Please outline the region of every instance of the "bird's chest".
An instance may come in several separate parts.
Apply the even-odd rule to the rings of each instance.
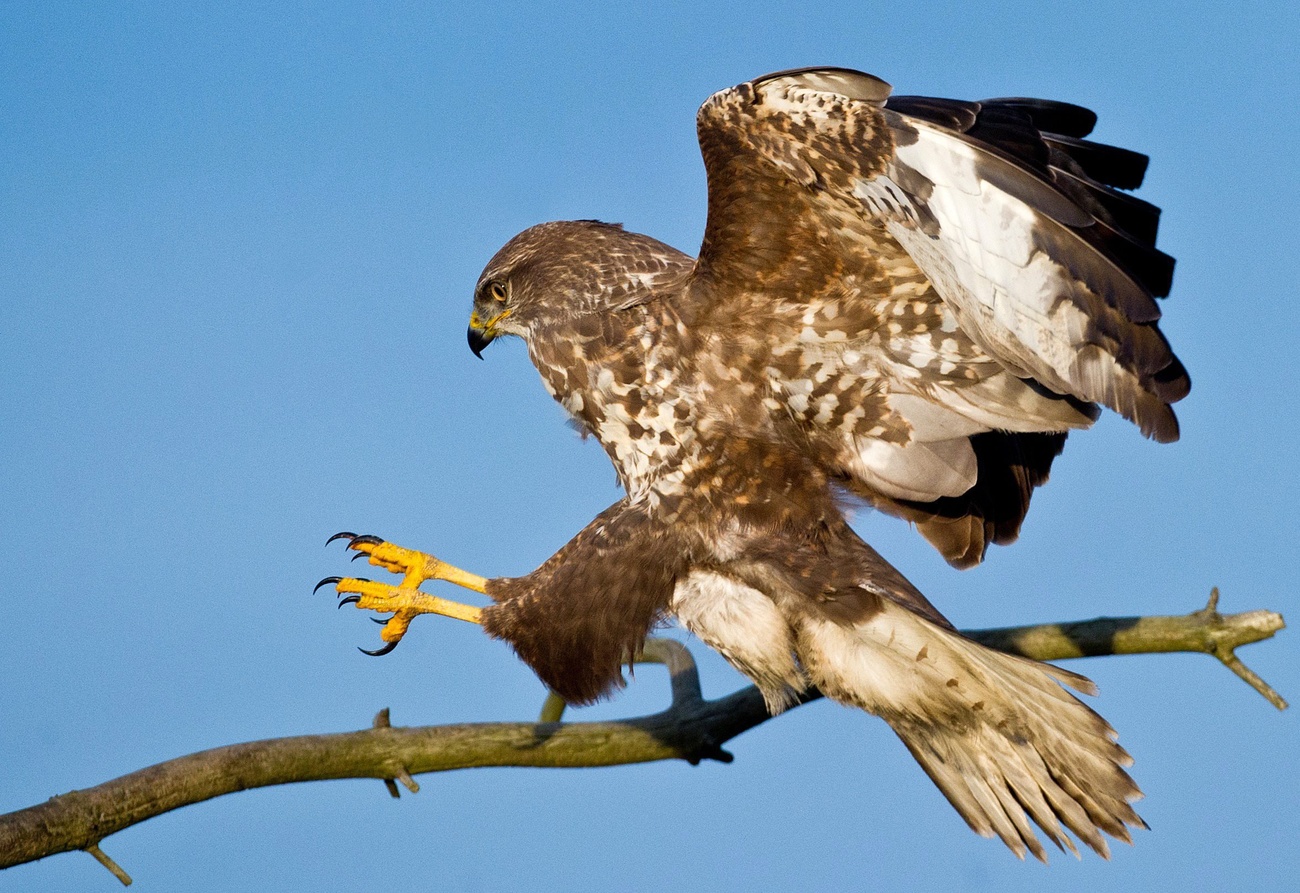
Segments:
[[[644,322],[620,332],[603,331],[598,337],[576,337],[533,340],[533,358],[547,390],[565,408],[586,433],[596,437],[611,458],[621,482],[631,496],[640,495],[664,477],[676,473],[695,438],[693,422],[698,416],[699,389],[693,372],[673,338],[665,338],[662,323]]]

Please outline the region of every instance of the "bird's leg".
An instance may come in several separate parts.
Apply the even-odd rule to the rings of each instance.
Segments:
[[[370,563],[403,576],[401,583],[395,586],[359,578],[326,577],[316,588],[332,583],[342,598],[338,605],[353,604],[358,608],[394,615],[385,621],[381,634],[384,646],[374,651],[361,650],[368,654],[379,655],[392,651],[406,632],[413,618],[421,614],[434,613],[474,623],[480,622],[481,608],[435,596],[419,590],[419,585],[428,580],[444,580],[480,593],[485,593],[487,579],[448,564],[426,553],[404,548],[376,537],[343,532],[330,538],[326,544],[337,539],[348,539],[347,547],[360,555],[367,555]]]

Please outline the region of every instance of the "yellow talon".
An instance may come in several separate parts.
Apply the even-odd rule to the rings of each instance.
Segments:
[[[372,543],[363,540],[350,545],[350,548],[368,555],[370,564],[382,567],[391,572],[405,575],[401,586],[414,589],[427,580],[444,580],[480,593],[485,593],[486,578],[460,569],[424,552],[405,548],[389,542]]]
[[[433,613],[475,623],[480,623],[481,608],[431,595],[412,587],[392,585],[354,578],[345,578],[336,583],[336,590],[341,594],[355,593],[359,597],[354,603],[358,609],[396,614],[385,626],[381,636],[385,641],[395,641],[403,635],[412,618],[420,614]]]
[[[481,608],[446,599],[422,591],[418,588],[425,580],[444,580],[480,593],[485,593],[487,578],[464,571],[426,553],[406,548],[371,537],[358,537],[343,533],[350,538],[348,548],[367,555],[370,563],[403,577],[399,586],[356,578],[327,578],[322,584],[333,582],[338,593],[347,596],[339,604],[353,604],[360,609],[393,614],[384,625],[380,637],[387,645],[378,652],[365,652],[372,654],[387,653],[402,639],[413,619],[420,614],[438,614],[473,623],[480,623]]]

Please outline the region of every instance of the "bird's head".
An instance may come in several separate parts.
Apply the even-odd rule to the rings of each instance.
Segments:
[[[491,341],[502,335],[517,335],[527,340],[538,328],[556,326],[588,313],[623,309],[648,300],[662,286],[684,277],[694,263],[689,257],[650,237],[624,231],[621,225],[589,220],[548,222],[527,229],[507,242],[487,264],[476,285],[468,333],[469,348],[478,356]]]

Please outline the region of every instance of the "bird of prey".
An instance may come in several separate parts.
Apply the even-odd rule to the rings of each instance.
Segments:
[[[1158,209],[1121,191],[1141,183],[1146,156],[1085,140],[1096,116],[1075,104],[1018,98],[972,102],[892,95],[887,83],[851,69],[821,68],[778,72],[714,94],[700,108],[696,122],[708,179],[708,217],[698,258],[616,225],[587,220],[544,223],[515,236],[489,261],[475,289],[468,341],[476,354],[501,335],[522,338],[548,392],[606,449],[626,493],[532,574],[489,580],[371,536],[347,537],[373,563],[406,575],[400,586],[329,577],[357,607],[393,613],[381,634],[390,651],[418,613],[440,613],[482,623],[488,635],[505,640],[551,689],[573,704],[594,701],[623,683],[621,672],[654,626],[673,617],[755,682],[774,714],[811,688],[884,719],[974,831],[1044,859],[1032,822],[1057,846],[1078,853],[1067,831],[1105,857],[1104,832],[1125,842],[1142,822],[1129,803],[1141,796],[1112,728],[1064,687],[1093,693],[1091,682],[1074,673],[986,648],[969,640],[847,524],[845,508],[859,501],[910,521],[953,566],[978,564],[990,544],[1011,542],[1069,431],[1088,427],[1107,406],[1161,442],[1179,436],[1171,404],[1187,394],[1190,380],[1158,328],[1156,297],[1169,291],[1173,261],[1154,247]],[[426,579],[448,579],[491,597],[482,610],[417,590]]]

